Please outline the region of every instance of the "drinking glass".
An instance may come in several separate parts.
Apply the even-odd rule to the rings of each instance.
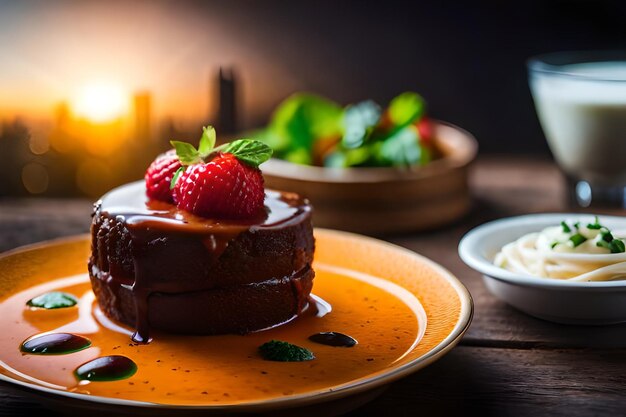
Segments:
[[[528,62],[529,82],[537,113],[549,146],[557,163],[565,174],[570,202],[577,207],[617,207],[626,208],[626,51],[597,52],[564,52],[547,54],[531,58]]]

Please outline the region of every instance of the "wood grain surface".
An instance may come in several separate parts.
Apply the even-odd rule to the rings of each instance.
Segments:
[[[476,304],[473,324],[459,346],[433,365],[394,384],[376,400],[353,412],[348,416],[449,416],[475,413],[485,416],[561,415],[565,416],[626,415],[626,325],[594,327],[557,325],[527,316],[499,301],[488,293],[479,274],[463,264],[457,253],[458,240],[474,226],[497,218],[525,213],[567,211],[561,175],[550,161],[502,157],[480,158],[473,168],[471,179],[474,206],[470,214],[460,222],[432,232],[378,237],[418,252],[440,263],[456,275],[469,289]],[[51,238],[88,232],[92,202],[86,200],[18,199],[0,199],[0,251]],[[57,415],[19,394],[0,388],[0,417],[13,416]],[[626,214],[622,211],[608,212],[614,214]]]

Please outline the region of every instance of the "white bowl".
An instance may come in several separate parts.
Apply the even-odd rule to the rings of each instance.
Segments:
[[[525,215],[493,221],[477,227],[466,234],[459,243],[459,255],[466,264],[482,274],[488,290],[497,297],[523,312],[545,320],[566,324],[601,325],[626,322],[626,281],[580,282],[528,276],[506,270],[493,264],[494,257],[504,245],[528,233],[539,231],[550,226],[559,225],[562,220],[570,220],[593,221],[593,214],[554,213]],[[600,222],[612,230],[626,229],[626,217],[608,216],[598,215]]]

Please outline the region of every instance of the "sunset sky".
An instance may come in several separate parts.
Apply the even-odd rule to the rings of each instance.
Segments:
[[[254,35],[237,25],[228,24],[228,13],[186,3],[183,8],[178,2],[105,2],[35,1],[17,2],[0,0],[0,114],[26,114],[34,116],[48,116],[57,102],[67,100],[74,111],[84,111],[95,91],[111,90],[117,98],[108,97],[103,101],[118,100],[121,94],[126,102],[134,91],[144,90],[152,93],[156,113],[185,117],[203,117],[210,109],[209,77],[214,76],[220,65],[234,65],[240,69],[254,68],[254,71],[240,71],[243,84],[256,86],[245,96],[246,106],[253,106],[264,100],[278,100],[281,93],[267,94],[263,91],[270,86],[270,81],[280,76],[282,89],[287,92],[292,84],[289,73],[258,53]],[[117,103],[115,108],[125,109],[128,103]]]

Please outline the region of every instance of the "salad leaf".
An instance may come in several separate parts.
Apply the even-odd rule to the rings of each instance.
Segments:
[[[284,155],[283,159],[293,163],[305,165],[312,165],[312,158],[311,153],[307,150],[303,148],[299,148],[288,152]]]
[[[424,115],[426,108],[425,101],[419,94],[411,92],[405,92],[394,98],[390,103],[388,107],[388,114],[391,122],[399,128],[406,126],[420,119]]]
[[[370,147],[363,146],[353,149],[340,149],[330,154],[324,161],[324,166],[327,167],[343,168],[348,167],[362,166],[370,161],[372,155]]]
[[[284,101],[275,111],[268,129],[277,137],[273,139],[277,142],[274,149],[279,153],[301,148],[311,151],[313,142],[318,138],[333,136],[341,136],[342,130],[343,109],[334,102],[312,94],[295,94]]]
[[[334,102],[312,94],[302,93],[293,95],[281,103],[273,114],[271,122],[266,128],[256,132],[250,136],[271,146],[274,150],[274,156],[294,163],[332,167],[393,166],[423,165],[438,157],[439,153],[434,143],[422,139],[416,127],[425,114],[426,106],[423,98],[418,93],[406,92],[394,98],[384,111],[374,102],[369,100],[350,105],[343,109]]]
[[[419,135],[417,130],[414,126],[410,125],[400,130],[384,141],[380,149],[380,155],[383,160],[387,161],[393,166],[407,166],[420,164],[422,157],[422,149],[419,143]]]
[[[379,122],[381,115],[381,109],[377,104],[370,100],[353,105],[348,106],[344,115],[344,133],[342,141],[343,146],[349,149],[356,148],[364,144],[374,128]]]

